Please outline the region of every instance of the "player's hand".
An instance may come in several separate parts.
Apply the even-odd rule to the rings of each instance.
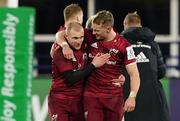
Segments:
[[[68,46],[70,45],[67,45],[63,47],[62,50],[63,54],[66,59],[72,59],[74,57],[73,50]]]
[[[124,111],[129,112],[133,111],[135,108],[136,103],[135,98],[136,97],[128,97],[126,101],[125,100]]]
[[[103,66],[108,60],[109,62],[110,54],[106,53],[107,54],[99,54],[99,53],[93,58],[92,63],[96,68]]]
[[[118,79],[113,79],[111,80],[113,85],[118,86],[116,87],[120,87],[124,85],[125,79],[124,75],[122,74],[121,74]]]
[[[73,52],[73,51],[69,46],[68,44],[62,46],[62,43],[65,42],[66,42],[65,35],[65,30],[63,30],[56,33],[56,41],[58,45],[62,47],[62,51],[65,58],[68,59],[72,59],[74,57]]]

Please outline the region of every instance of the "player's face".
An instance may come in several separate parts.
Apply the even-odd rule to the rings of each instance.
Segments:
[[[97,40],[103,39],[102,40],[106,39],[107,33],[108,35],[108,31],[107,27],[93,23],[92,22],[93,34],[94,35],[95,35]]]
[[[79,32],[76,31],[72,29],[67,36],[67,39],[69,43],[74,49],[79,50],[81,47],[82,43],[84,39],[84,30],[83,29]]]

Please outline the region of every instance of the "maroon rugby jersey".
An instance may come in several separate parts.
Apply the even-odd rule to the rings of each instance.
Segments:
[[[78,81],[78,82],[71,86],[66,84],[64,79],[63,78],[61,74],[66,71],[82,69],[86,65],[87,61],[87,53],[85,52],[85,48],[84,43],[82,46],[80,50],[74,50],[74,55],[75,57],[71,60],[65,59],[62,53],[62,49],[61,47],[57,49],[55,48],[59,45],[55,44],[55,46],[52,46],[56,49],[55,50],[52,61],[52,75],[53,77],[52,84],[51,88],[50,93],[56,95],[58,98],[63,99],[68,99],[81,98],[82,94],[83,86],[83,80]]]
[[[115,38],[113,40],[109,41],[99,41],[91,44],[91,50],[89,54],[89,56],[91,59],[98,53],[110,53],[111,55],[110,59],[106,64],[99,68],[93,71],[89,77],[88,81],[86,85],[84,95],[87,96],[103,97],[122,96],[123,94],[123,87],[117,87],[113,85],[111,80],[119,77],[126,65],[133,63],[137,62],[136,61],[134,54],[134,52],[132,48],[128,42],[118,34],[117,34]]]

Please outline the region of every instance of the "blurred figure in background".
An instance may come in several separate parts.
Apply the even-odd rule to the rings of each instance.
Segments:
[[[125,121],[170,121],[170,119],[168,107],[167,103],[160,79],[164,77],[165,75],[165,70],[166,70],[161,51],[158,44],[154,41],[155,35],[149,28],[143,27],[142,27],[141,23],[141,19],[139,15],[135,12],[133,13],[128,13],[125,18],[123,23],[124,27],[124,31],[121,33],[125,39],[126,38],[132,45],[137,59],[137,64],[140,75],[141,83],[139,91],[136,98],[136,106],[134,111],[125,113]],[[130,82],[129,76],[126,76],[125,89],[125,98],[127,98],[129,93],[130,88],[129,87],[129,80]]]
[[[88,29],[92,29],[92,22],[95,16],[96,15],[91,15],[93,16],[90,16],[86,22],[86,24],[85,28]]]

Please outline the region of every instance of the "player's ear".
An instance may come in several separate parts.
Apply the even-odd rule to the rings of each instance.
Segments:
[[[126,20],[124,20],[123,23],[124,29],[127,29],[128,28],[128,24]]]
[[[67,40],[68,36],[67,33],[66,32],[64,36]]]
[[[108,26],[107,27],[107,32],[109,33],[111,31],[112,27]]]

